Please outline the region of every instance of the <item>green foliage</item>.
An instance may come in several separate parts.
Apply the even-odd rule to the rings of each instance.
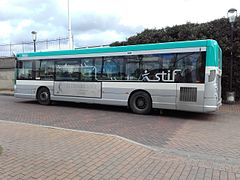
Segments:
[[[226,18],[216,20],[206,23],[199,24],[193,23],[187,23],[183,25],[176,25],[172,27],[168,27],[160,29],[146,29],[142,32],[128,38],[127,41],[119,42],[115,42],[110,45],[112,46],[127,45],[138,44],[155,43],[175,41],[193,40],[206,39],[214,39],[218,41],[224,52],[227,51],[228,54],[230,50],[230,43],[231,28],[230,24]],[[235,43],[239,48],[240,21],[240,17],[238,17],[235,26],[234,39]]]
[[[156,43],[176,41],[192,40],[209,39],[213,39],[217,40],[223,52],[223,79],[222,83],[223,91],[223,98],[225,93],[229,88],[229,62],[231,51],[231,26],[227,18],[222,18],[209,22],[200,24],[194,23],[188,23],[181,25],[176,25],[172,27],[168,27],[160,29],[146,29],[142,32],[128,38],[127,41],[119,42],[115,42],[110,45],[113,46],[132,45],[137,44]],[[233,90],[237,92],[237,99],[240,99],[240,17],[238,17],[234,25],[234,34],[233,53],[234,59],[233,72]]]

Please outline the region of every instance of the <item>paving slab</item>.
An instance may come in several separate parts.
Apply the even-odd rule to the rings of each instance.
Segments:
[[[0,121],[0,143],[3,148],[3,152],[0,156],[0,179],[208,179],[222,178],[227,179],[238,179],[240,171],[240,164],[228,165],[211,161],[198,160],[157,151],[155,150],[115,136],[100,134],[43,127],[35,125],[29,125],[25,124]]]

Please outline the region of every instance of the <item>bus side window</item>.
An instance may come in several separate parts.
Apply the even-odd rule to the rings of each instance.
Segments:
[[[95,62],[94,67],[95,67],[94,78],[96,80],[102,80],[102,76],[103,66],[103,58],[101,57],[99,58],[95,58]]]
[[[32,61],[18,61],[18,74],[17,78],[20,80],[29,80],[33,79],[33,70]]]
[[[126,77],[127,75],[126,79],[130,81],[135,80],[141,80],[142,78],[142,76],[141,76],[143,72],[141,68],[139,67],[143,66],[141,64],[141,60],[137,57],[139,56],[129,56],[127,57],[126,68]]]
[[[124,57],[118,56],[114,57],[105,57],[104,60],[102,72],[102,80],[110,80],[114,81],[119,80],[124,80],[126,79],[125,68],[125,61]]]
[[[95,58],[84,58],[82,59],[81,60],[80,70],[81,76],[81,81],[96,81],[96,76],[95,78],[96,72],[96,68],[94,64],[95,64]]]
[[[75,81],[79,80],[80,74],[79,76],[80,70],[79,62],[77,61],[63,61],[61,60],[56,62],[56,80],[67,81]]]
[[[40,66],[40,79],[43,80],[53,80],[54,74],[54,61],[49,61],[49,60],[47,61],[41,61]]]
[[[190,53],[178,53],[175,65],[175,69],[180,69],[181,71],[181,78],[179,78],[179,82],[184,83],[204,83],[205,65],[205,58],[204,53],[206,52],[192,52]]]

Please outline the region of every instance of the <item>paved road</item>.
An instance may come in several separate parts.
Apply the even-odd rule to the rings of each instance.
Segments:
[[[173,111],[168,111],[163,115],[153,111],[152,115],[139,115],[133,114],[123,107],[116,107],[70,103],[59,103],[49,106],[43,106],[32,101],[28,101],[8,96],[0,96],[0,119],[4,120],[31,123],[74,129],[105,133],[118,135],[152,147],[171,154],[175,154],[183,156],[190,156],[199,159],[207,159],[227,163],[236,164],[240,164],[240,125],[239,110],[240,105],[230,106],[224,106],[219,112],[208,114],[188,113]]]
[[[0,121],[0,142],[3,148],[3,152],[0,156],[0,180],[39,180],[43,179],[50,180],[54,179],[59,180],[63,179],[80,180],[92,180],[96,179],[115,180],[180,180],[240,180],[240,165],[231,165],[223,163],[217,163],[204,160],[197,160],[158,152],[120,138],[106,135],[99,135],[91,133],[75,132],[67,130],[62,130],[50,128],[45,128],[35,125],[26,125],[18,123],[13,123]]]

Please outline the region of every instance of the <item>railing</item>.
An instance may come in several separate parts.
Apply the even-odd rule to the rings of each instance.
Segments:
[[[20,53],[29,52],[33,52],[34,46],[33,42],[24,42],[22,43],[8,44],[4,44],[0,45],[0,57],[11,57],[15,55],[13,54]],[[37,52],[42,51],[57,50],[64,49],[68,49],[68,38],[59,38],[57,39],[40,41],[36,41],[36,48]]]

